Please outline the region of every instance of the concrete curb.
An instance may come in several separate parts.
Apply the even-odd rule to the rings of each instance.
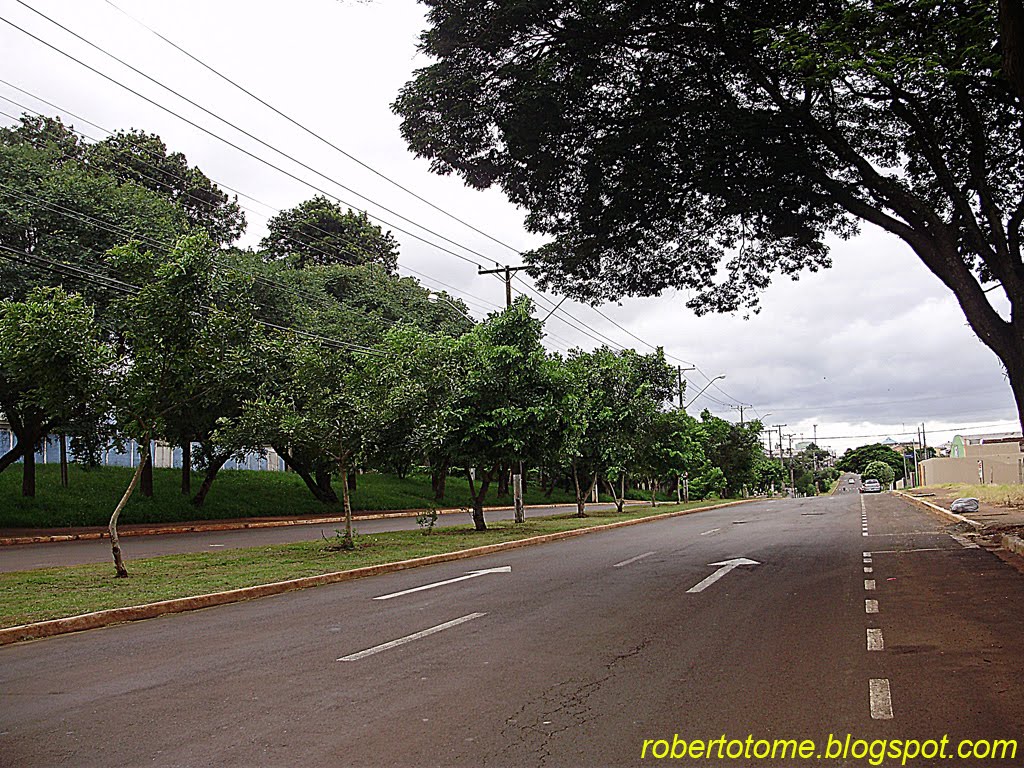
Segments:
[[[1018,536],[1010,534],[1003,534],[1001,538],[1001,546],[1005,549],[1019,556],[1024,557],[1024,539],[1022,539]]]
[[[912,496],[902,491],[894,490],[893,494],[928,511],[937,513],[947,518],[961,523],[965,523],[977,529],[983,529],[985,525],[979,522],[945,509],[933,503]]]
[[[313,587],[336,583],[429,565],[460,560],[533,545],[715,509],[762,500],[756,498],[726,502],[718,504],[549,534],[430,556],[260,585],[221,592],[167,600],[148,604],[105,610],[74,616],[0,629],[0,646],[123,623],[243,601]]]
[[[119,532],[120,537],[226,531],[309,525],[323,525],[345,523],[343,515],[319,518],[305,518],[285,520],[256,520],[240,522],[169,524],[151,528],[126,529]],[[109,539],[109,533],[104,530],[65,534],[0,537],[0,546],[14,546],[28,544],[53,543],[86,540]],[[354,522],[372,520],[415,517],[425,510],[399,510],[387,512],[354,515]],[[464,513],[468,514],[472,511],[467,508],[447,508],[437,510],[439,515]],[[541,505],[526,505],[525,509],[541,509],[571,505],[545,504]],[[510,506],[485,507],[485,511],[502,511],[514,508]],[[626,501],[625,506],[632,506],[647,503],[639,501]]]

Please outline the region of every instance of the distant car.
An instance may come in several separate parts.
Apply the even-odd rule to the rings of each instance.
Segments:
[[[849,478],[848,483],[850,484],[854,484],[856,483],[856,479],[854,478]]]
[[[866,479],[860,490],[865,493],[879,493],[882,491],[880,482],[876,479]]]

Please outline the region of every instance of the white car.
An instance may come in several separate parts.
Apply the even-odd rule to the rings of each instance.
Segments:
[[[879,493],[882,491],[880,482],[876,479],[866,479],[862,487],[862,492],[867,493]]]

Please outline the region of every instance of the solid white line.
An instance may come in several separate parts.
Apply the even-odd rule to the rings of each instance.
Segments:
[[[893,714],[889,683],[888,679],[869,679],[870,712],[873,719],[893,719]]]
[[[626,560],[613,565],[613,567],[618,568],[632,563],[640,560],[656,553],[657,552],[651,551],[636,556]]]
[[[877,614],[879,611],[879,605],[877,600],[869,599],[865,599],[865,612],[868,614]]]
[[[874,579],[867,580],[867,578],[864,582],[864,587],[866,591],[871,591],[876,589],[876,583]]]
[[[863,571],[868,574],[873,573],[873,567],[869,566],[864,566]]]
[[[717,531],[722,530],[719,528],[715,528],[704,532],[700,534],[701,536],[708,535]]]
[[[473,613],[419,632],[349,655],[337,659],[337,661],[355,661],[386,650],[397,647],[472,620],[487,615],[486,613]]]
[[[877,628],[869,628],[866,635],[867,649],[869,651],[879,651],[884,650],[884,642],[882,630]]]

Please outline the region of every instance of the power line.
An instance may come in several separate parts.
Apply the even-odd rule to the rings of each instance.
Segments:
[[[404,186],[387,175],[358,158],[277,108],[262,98],[238,83],[143,22],[130,14],[109,0],[104,0],[107,4],[196,63],[313,137],[375,175],[460,224],[521,256],[520,250],[512,246],[467,222]]]

